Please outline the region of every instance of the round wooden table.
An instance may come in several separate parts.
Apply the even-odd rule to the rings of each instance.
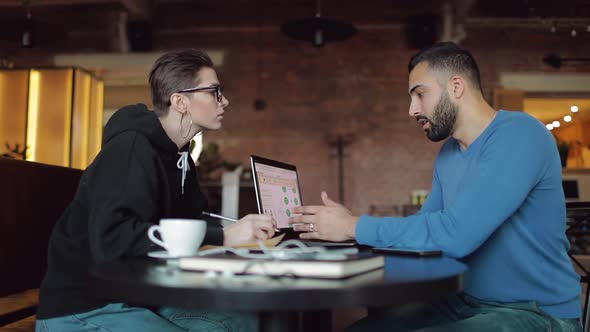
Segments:
[[[180,306],[189,308],[233,311],[240,310],[260,313],[260,329],[278,331],[298,330],[300,326],[294,327],[293,312],[311,312],[321,310],[328,312],[330,309],[357,306],[379,307],[400,305],[416,301],[426,301],[439,299],[462,290],[462,274],[467,270],[465,265],[453,259],[445,257],[431,258],[418,258],[386,256],[384,268],[345,279],[333,280],[323,280],[302,278],[255,276],[226,276],[181,270],[174,261],[162,261],[151,259],[137,259],[93,266],[90,271],[95,295],[106,299],[150,306]]]

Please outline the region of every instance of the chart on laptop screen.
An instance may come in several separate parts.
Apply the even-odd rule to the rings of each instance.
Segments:
[[[296,206],[301,206],[301,197],[299,191],[296,171],[281,168],[262,164],[255,162],[256,175],[258,188],[260,193],[260,201],[262,208],[261,213],[272,216],[277,223],[277,228],[285,228],[289,227],[288,220],[293,214],[292,209]]]

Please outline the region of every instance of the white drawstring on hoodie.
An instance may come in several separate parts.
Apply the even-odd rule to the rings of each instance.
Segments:
[[[177,168],[181,170],[182,170],[181,189],[183,195],[184,193],[184,185],[186,177],[186,172],[191,169],[190,168],[188,160],[188,156],[189,152],[185,151],[186,152],[179,152],[180,156],[181,155],[177,162]]]

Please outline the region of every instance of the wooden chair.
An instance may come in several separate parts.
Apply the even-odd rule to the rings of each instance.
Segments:
[[[585,248],[590,246],[590,202],[567,202],[566,207],[568,222],[566,232],[568,238],[572,244],[570,252],[568,254],[575,265],[580,276],[580,282],[586,285],[585,294],[583,298],[584,302],[584,310],[582,319],[583,331],[585,332],[590,331],[589,323],[590,319],[589,315],[590,311],[589,303],[590,297],[590,271],[587,264],[582,263],[583,258],[578,254],[587,254]]]

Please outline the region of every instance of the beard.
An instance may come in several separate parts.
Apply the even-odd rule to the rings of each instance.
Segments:
[[[430,122],[430,128],[426,130],[427,137],[434,142],[438,142],[447,138],[452,134],[457,119],[458,107],[449,98],[447,93],[443,92],[435,108],[432,119],[424,118]]]

